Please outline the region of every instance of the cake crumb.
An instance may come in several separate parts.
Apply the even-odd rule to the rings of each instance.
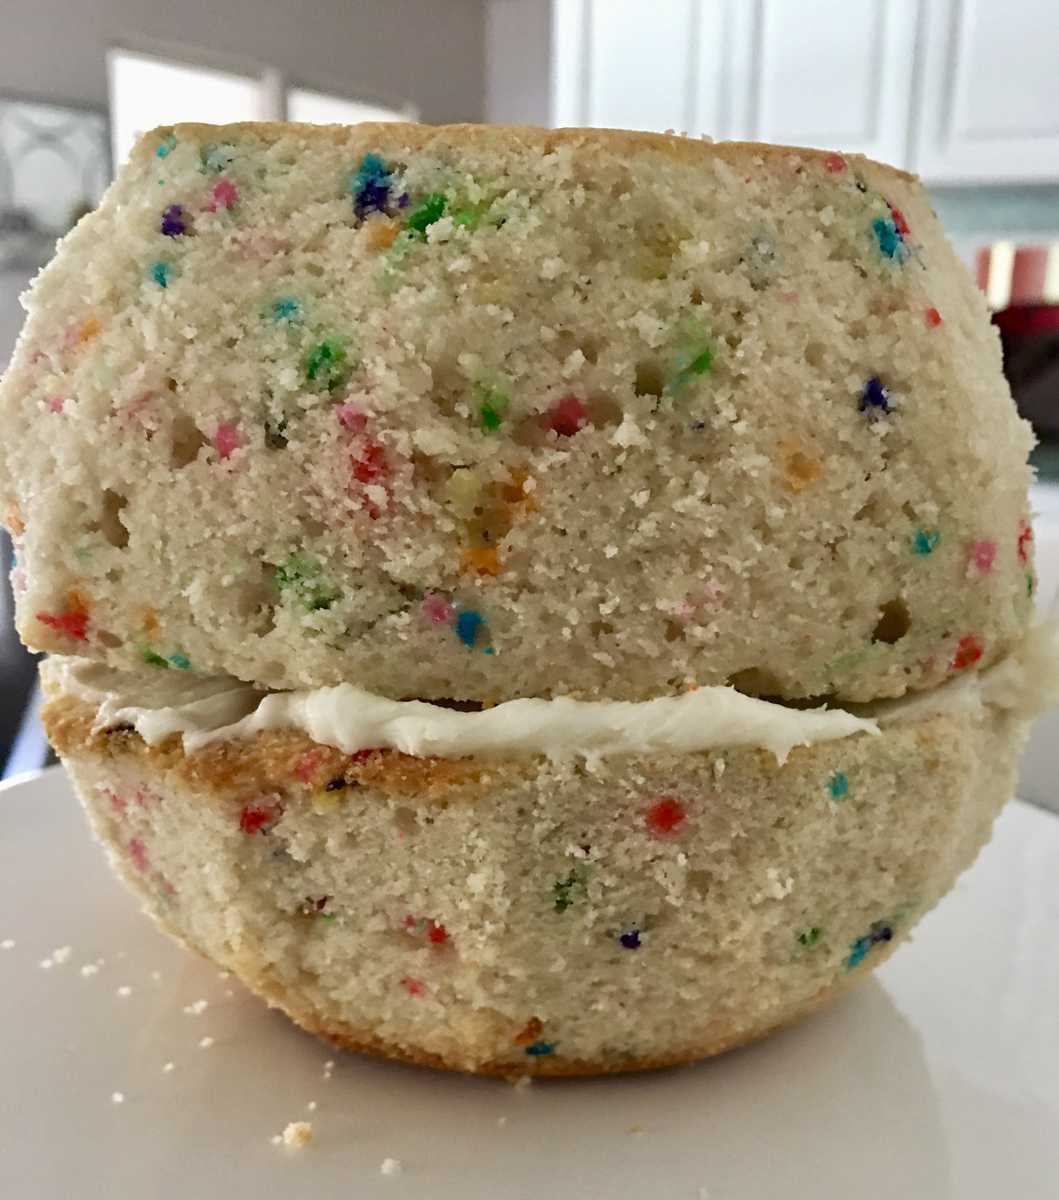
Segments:
[[[158,970],[152,970],[150,978],[155,982],[161,982],[162,978],[162,973]]]
[[[64,964],[69,958],[72,952],[72,948],[68,944],[58,948],[53,951],[51,957],[54,963],[58,965]]]
[[[167,1061],[162,1068],[162,1073],[171,1073],[175,1068],[175,1064],[171,1061]]]
[[[15,939],[7,938],[0,942],[0,949],[7,950],[13,949],[16,944]]]
[[[502,1128],[507,1126],[508,1122],[508,1117],[502,1116],[498,1118],[496,1123],[498,1127]]]
[[[121,985],[116,990],[116,994],[118,997],[125,998],[129,997],[132,993],[132,988],[127,985]]]
[[[214,1038],[208,1035],[201,1038],[198,1044],[200,1048],[207,1049],[214,1045]]]
[[[283,1132],[282,1137],[283,1144],[288,1147],[300,1148],[309,1144],[313,1139],[313,1127],[311,1123],[302,1121],[288,1123]]]
[[[313,1100],[308,1102],[306,1107],[308,1112],[315,1112],[317,1108],[317,1101]]]
[[[99,970],[99,966],[94,963],[85,963],[80,968],[80,975],[86,978],[98,974]]]
[[[111,1096],[111,1100],[113,1104],[121,1104],[124,1102],[125,1098],[124,1094],[119,1091],[114,1091]]]
[[[46,970],[51,969],[54,964],[52,958],[48,957],[40,961],[39,965],[41,969],[45,969]]]
[[[192,1003],[183,1007],[184,1014],[198,1016],[202,1014],[208,1006],[208,1001],[205,999],[200,999]]]
[[[380,1165],[380,1173],[385,1176],[392,1176],[400,1174],[403,1169],[402,1163],[396,1159],[388,1157],[384,1159]]]

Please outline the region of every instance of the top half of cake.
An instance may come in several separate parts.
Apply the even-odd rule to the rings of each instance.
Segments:
[[[0,515],[16,537],[18,626],[31,647],[100,659],[123,669],[225,673],[275,689],[352,682],[386,696],[494,702],[519,696],[637,699],[723,682],[755,695],[866,700],[920,690],[1002,658],[1019,639],[1032,609],[1026,458],[1033,437],[1012,406],[984,303],[944,238],[922,190],[910,176],[854,156],[603,131],[413,126],[183,125],[145,135],[97,212],[80,222],[29,292],[27,324],[0,394]]]

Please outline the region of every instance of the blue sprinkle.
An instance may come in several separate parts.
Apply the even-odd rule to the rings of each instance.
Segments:
[[[151,265],[149,273],[154,282],[164,289],[168,287],[170,269],[169,264],[159,261]]]
[[[877,412],[890,413],[889,394],[877,377],[872,377],[866,383],[861,395],[859,406],[861,412]]]
[[[367,153],[362,159],[357,171],[350,181],[349,189],[353,198],[355,214],[362,221],[372,212],[385,212],[388,204],[392,179],[392,173],[382,158],[377,153]]]
[[[868,934],[857,939],[852,943],[850,952],[844,964],[847,970],[854,968],[863,961],[872,947],[877,943],[891,941],[894,935],[892,926],[885,922],[874,922]]]
[[[183,652],[177,652],[168,657],[168,662],[174,667],[181,670],[189,670],[191,665],[190,660]]]
[[[941,536],[940,531],[932,530],[918,529],[913,538],[913,552],[918,555],[923,556],[931,554],[940,542]]]
[[[844,797],[848,794],[849,786],[848,778],[846,774],[842,772],[836,772],[831,777],[827,785],[830,796],[834,799],[840,799]]]
[[[462,643],[468,647],[474,647],[479,631],[486,622],[481,614],[473,610],[466,610],[459,613],[456,619],[456,632]]]
[[[546,1056],[552,1054],[555,1048],[555,1044],[545,1041],[538,1041],[526,1047],[525,1052],[528,1056],[537,1057]]]
[[[625,948],[631,950],[635,950],[641,948],[641,940],[639,930],[634,929],[621,934],[619,940],[621,945]]]
[[[907,258],[908,250],[893,218],[878,218],[873,223],[872,227],[878,242],[880,251],[885,257],[902,262]]]
[[[271,314],[273,319],[278,322],[283,321],[290,323],[296,322],[300,317],[301,307],[298,301],[291,297],[281,297],[274,302],[271,307]]]
[[[163,159],[169,155],[176,146],[176,139],[173,134],[169,134],[159,145],[155,151],[156,155],[159,159]]]

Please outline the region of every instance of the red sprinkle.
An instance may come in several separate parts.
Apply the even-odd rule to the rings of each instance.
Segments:
[[[830,173],[839,174],[844,172],[847,168],[847,163],[845,159],[842,155],[835,153],[831,153],[825,156],[824,161],[826,168]]]
[[[576,395],[568,394],[557,401],[542,418],[545,427],[564,437],[572,437],[588,424],[588,413],[585,405]]]
[[[226,179],[220,179],[212,189],[212,200],[207,206],[207,211],[215,212],[219,209],[231,209],[238,199],[238,191],[234,183]]]
[[[427,929],[429,941],[434,944],[443,944],[447,939],[447,932],[443,925],[435,923],[432,919],[427,919]]]
[[[995,541],[987,539],[982,539],[973,543],[970,556],[972,565],[980,574],[986,574],[992,569],[997,551],[997,545]]]
[[[665,836],[676,832],[684,823],[686,819],[686,813],[682,804],[673,797],[662,797],[647,810],[646,821],[649,831],[656,836]]]
[[[969,634],[960,639],[952,663],[952,668],[956,670],[964,669],[976,663],[982,658],[984,651],[980,638],[974,634]]]
[[[426,986],[420,981],[410,977],[404,977],[400,982],[410,996],[423,996],[426,992]]]
[[[276,806],[272,805],[246,805],[240,813],[239,826],[241,831],[249,835],[261,831],[279,816]]]
[[[148,853],[144,843],[139,838],[133,838],[129,843],[128,850],[134,864],[139,871],[144,872],[148,870],[150,865]]]
[[[381,752],[385,748],[379,747],[368,747],[360,750],[352,754],[349,759],[350,763],[360,763],[366,761],[373,755]]]
[[[1028,548],[1033,540],[1033,530],[1029,523],[1023,519],[1019,524],[1017,546],[1018,559],[1021,564],[1026,565],[1029,559],[1029,553]]]
[[[84,609],[72,608],[57,614],[51,614],[44,612],[35,613],[36,619],[45,625],[77,641],[86,641],[89,620],[88,614]]]
[[[906,219],[901,210],[894,205],[889,204],[891,214],[897,233],[903,238],[910,236],[910,230]]]
[[[933,307],[929,307],[924,312],[924,319],[925,323],[928,328],[934,328],[939,326],[943,323],[943,319],[939,311]]]

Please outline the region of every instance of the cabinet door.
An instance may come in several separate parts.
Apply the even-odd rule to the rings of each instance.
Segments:
[[[726,65],[734,74],[731,82],[732,130],[729,136],[858,152],[902,166],[908,162],[908,127],[919,0],[758,0],[751,4],[728,4],[728,18],[736,24]],[[750,53],[741,62],[737,46],[748,43]]]
[[[914,166],[929,183],[1059,180],[1059,2],[1051,0],[925,0],[921,118],[917,130]]]

